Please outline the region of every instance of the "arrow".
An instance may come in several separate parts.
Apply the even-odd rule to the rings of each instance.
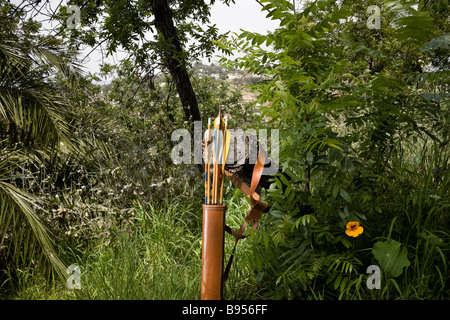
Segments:
[[[230,134],[228,130],[227,129],[227,118],[225,118],[224,137],[223,152],[222,171],[222,177],[220,195],[220,204],[223,204],[223,193],[224,177],[224,173],[226,161],[228,155],[230,143]]]
[[[207,132],[205,132],[205,179],[205,204],[209,204],[210,188],[210,169],[209,156],[208,143],[210,139],[211,119],[209,118],[208,118],[208,128]]]
[[[219,160],[221,157],[223,150],[222,146],[223,144],[222,140],[223,136],[222,130],[224,129],[224,123],[221,115],[222,105],[219,108],[219,113],[217,117],[214,122],[214,155],[213,160],[214,164],[213,169],[213,191],[212,200],[213,204],[217,204],[217,200],[218,192],[220,170],[219,165]]]

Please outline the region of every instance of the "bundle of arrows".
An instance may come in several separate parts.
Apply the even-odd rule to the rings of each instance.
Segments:
[[[205,190],[205,205],[212,205],[223,204],[223,192],[225,163],[227,158],[230,144],[230,134],[227,128],[227,118],[222,118],[222,108],[220,108],[218,116],[214,121],[214,129],[211,129],[211,118],[208,119],[208,129],[205,133]]]

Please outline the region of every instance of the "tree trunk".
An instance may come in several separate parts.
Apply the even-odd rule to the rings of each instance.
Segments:
[[[157,30],[164,40],[162,45],[164,54],[163,59],[165,65],[168,69],[176,86],[182,105],[185,115],[186,120],[190,122],[191,131],[193,132],[193,121],[201,120],[201,118],[195,93],[192,86],[186,66],[185,55],[177,34],[173,21],[172,11],[169,5],[169,2],[164,0],[151,0],[150,2],[155,19],[154,22]]]

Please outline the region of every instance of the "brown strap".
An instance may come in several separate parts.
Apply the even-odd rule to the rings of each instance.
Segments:
[[[235,237],[235,244],[223,275],[223,281],[225,281],[228,277],[231,266],[234,256],[237,244],[239,240],[247,237],[249,235],[242,235],[250,221],[253,221],[251,227],[252,229],[256,230],[258,223],[262,214],[267,209],[268,205],[260,200],[260,196],[255,192],[256,188],[259,183],[264,168],[265,158],[265,153],[260,149],[258,156],[257,162],[254,167],[251,183],[250,187],[235,175],[225,170],[225,173],[235,186],[243,192],[250,200],[252,207],[241,226],[238,232],[232,230],[229,226],[225,226],[225,231]]]
[[[250,187],[244,182],[235,175],[225,170],[225,173],[226,175],[233,184],[239,189],[249,198],[251,198],[250,195]],[[260,197],[259,196],[255,191],[252,196],[253,199],[258,200],[259,200]],[[253,181],[253,176],[252,179]]]

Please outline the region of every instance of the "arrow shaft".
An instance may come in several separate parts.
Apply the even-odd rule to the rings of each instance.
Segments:
[[[210,190],[210,165],[209,160],[208,143],[210,136],[209,137],[211,124],[210,118],[208,118],[208,129],[206,133],[205,146],[205,204],[209,204]]]

